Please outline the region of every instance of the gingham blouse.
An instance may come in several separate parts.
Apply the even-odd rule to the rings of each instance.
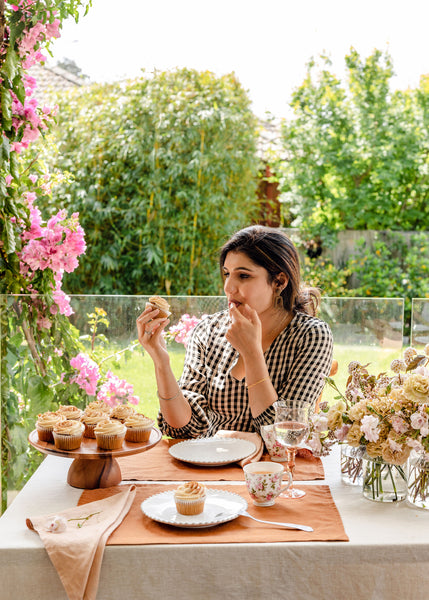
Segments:
[[[187,347],[183,372],[178,384],[192,409],[192,416],[187,425],[181,428],[171,428],[159,412],[158,423],[163,433],[173,438],[190,438],[213,435],[219,430],[259,431],[261,426],[274,422],[275,411],[272,406],[256,417],[251,414],[245,380],[239,380],[230,374],[238,359],[238,353],[224,337],[230,323],[228,311],[223,311],[204,318],[194,329]],[[279,399],[301,401],[305,404],[314,404],[319,396],[324,384],[323,374],[329,375],[332,361],[333,341],[329,326],[323,320],[298,312],[289,324],[278,336],[264,354],[270,377]]]

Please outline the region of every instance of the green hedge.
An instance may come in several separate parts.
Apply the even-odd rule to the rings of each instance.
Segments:
[[[249,224],[257,210],[256,188],[258,169],[256,150],[257,122],[250,109],[249,99],[233,74],[217,78],[213,73],[183,69],[170,72],[157,72],[152,76],[110,85],[93,85],[70,92],[60,98],[60,109],[55,140],[58,151],[54,157],[47,158],[49,164],[67,176],[56,190],[53,202],[80,213],[80,222],[86,232],[88,249],[79,269],[67,279],[68,291],[75,293],[120,293],[215,294],[220,292],[216,263],[219,247],[233,231]]]

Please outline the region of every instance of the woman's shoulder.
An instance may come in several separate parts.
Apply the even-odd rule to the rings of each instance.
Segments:
[[[297,312],[291,324],[296,329],[300,330],[301,332],[318,330],[332,336],[331,330],[328,324],[323,320],[315,316],[310,315],[302,312]]]

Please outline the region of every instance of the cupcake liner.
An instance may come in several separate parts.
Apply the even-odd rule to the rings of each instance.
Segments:
[[[96,427],[96,423],[89,424],[84,422],[83,423],[85,427],[83,434],[84,437],[94,439],[96,438],[94,431],[95,427]]]
[[[95,435],[98,445],[101,449],[110,450],[120,449],[122,447],[125,436],[125,432],[121,434],[102,434],[96,432]]]
[[[129,442],[144,442],[149,440],[152,428],[152,426],[147,427],[139,428],[127,428],[125,436],[125,440]]]
[[[186,515],[195,515],[203,513],[206,496],[205,494],[203,497],[195,499],[187,500],[179,498],[175,498],[176,508],[179,514]]]
[[[82,433],[74,435],[61,434],[53,432],[55,447],[60,450],[74,450],[79,448],[81,444],[82,440]]]
[[[53,443],[54,442],[53,431],[53,426],[51,427],[43,427],[37,424],[36,423],[36,428],[38,435],[39,441],[49,442]]]

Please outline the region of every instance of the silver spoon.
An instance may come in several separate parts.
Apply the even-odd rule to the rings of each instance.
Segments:
[[[263,520],[256,518],[248,513],[247,511],[243,509],[239,513],[239,514],[250,518],[254,520],[262,523],[286,527],[291,529],[295,529],[302,530],[308,532],[312,532],[314,529],[309,526],[301,525],[297,524],[281,522],[276,522]]]

